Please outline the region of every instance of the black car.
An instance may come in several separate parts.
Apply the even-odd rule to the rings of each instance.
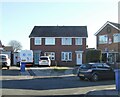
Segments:
[[[87,64],[83,64],[79,67],[77,76],[81,79],[79,80],[82,80],[87,79],[93,81],[97,81],[101,79],[114,79],[115,77],[115,73],[113,69],[114,68],[112,68],[108,65],[105,63],[89,63]]]

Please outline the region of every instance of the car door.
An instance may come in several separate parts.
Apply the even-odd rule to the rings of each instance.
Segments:
[[[97,66],[97,71],[99,75],[99,78],[104,78],[106,76],[105,72],[107,71],[103,68],[103,64],[101,63],[99,63],[95,66]]]
[[[109,79],[114,78],[114,72],[112,68],[105,64],[104,63],[104,68],[106,77],[105,78]]]

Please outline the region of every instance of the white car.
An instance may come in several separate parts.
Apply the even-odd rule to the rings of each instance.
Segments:
[[[8,70],[10,66],[10,63],[11,65],[10,59],[7,54],[0,54],[0,63],[1,69],[3,67],[7,67]]]
[[[40,67],[42,65],[46,65],[50,66],[51,65],[51,61],[49,56],[41,56],[39,62]]]

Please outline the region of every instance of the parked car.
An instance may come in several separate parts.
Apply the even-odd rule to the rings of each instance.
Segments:
[[[50,66],[51,65],[51,61],[49,56],[41,56],[39,62],[40,67],[42,65],[46,65]]]
[[[77,75],[80,79],[81,80],[87,79],[93,81],[97,81],[101,79],[114,79],[115,77],[115,73],[113,69],[114,68],[112,68],[108,65],[105,63],[90,63],[86,64],[83,64],[79,67]]]
[[[3,67],[7,67],[7,69],[9,69],[11,62],[10,64],[10,59],[7,54],[0,54],[0,61],[1,69]]]

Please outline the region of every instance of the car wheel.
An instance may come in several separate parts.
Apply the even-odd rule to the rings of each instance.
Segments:
[[[97,74],[93,74],[92,78],[90,79],[93,81],[98,81],[99,78]]]
[[[0,69],[2,69],[2,66],[0,64]]]
[[[79,76],[80,80],[85,80],[85,78],[84,77],[80,77]]]
[[[7,66],[7,69],[9,69],[9,66]]]

